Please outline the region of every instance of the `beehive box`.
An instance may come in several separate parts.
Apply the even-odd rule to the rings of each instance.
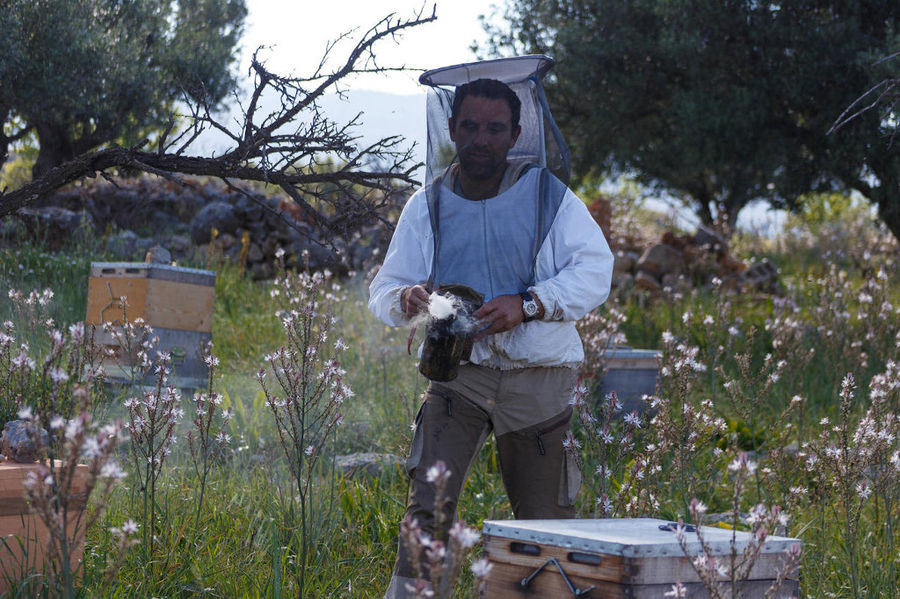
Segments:
[[[485,553],[492,565],[482,597],[494,599],[531,598],[561,598],[578,596],[611,599],[663,599],[676,583],[682,583],[692,599],[708,599],[710,595],[693,568],[690,560],[700,552],[700,545],[696,532],[686,532],[685,537],[691,559],[685,555],[669,522],[656,519],[635,519],[496,521],[486,521],[483,528]],[[741,590],[745,599],[762,599],[776,578],[789,562],[787,552],[800,540],[786,537],[769,537]],[[704,526],[702,533],[714,556],[721,557],[728,563],[732,545],[732,533],[736,537],[734,545],[740,553],[748,544],[751,534]],[[779,598],[799,597],[799,584],[796,570],[791,570],[774,597]]]
[[[123,313],[119,298],[124,297],[128,300],[124,317],[129,323],[141,318],[153,328],[154,333],[159,339],[157,350],[171,353],[175,383],[182,387],[203,388],[208,376],[208,368],[203,359],[203,350],[211,339],[214,308],[215,273],[211,271],[148,263],[92,263],[88,287],[88,303],[85,323],[99,325],[105,322],[123,323]],[[103,365],[113,380],[130,381],[134,356],[120,346],[114,335],[97,330],[96,342],[113,352],[114,356],[104,359]]]
[[[647,407],[641,398],[645,395],[651,395],[655,393],[659,378],[659,361],[661,354],[658,350],[642,349],[635,349],[628,347],[621,346],[606,350],[604,358],[607,370],[600,387],[600,398],[615,390],[624,414],[635,411],[642,413]]]
[[[47,546],[50,533],[39,517],[31,513],[26,499],[23,485],[28,472],[39,470],[39,464],[21,464],[7,461],[0,463],[0,594],[10,590],[9,581],[21,579],[31,573],[39,573],[44,570]],[[82,518],[80,530],[76,530],[77,515],[84,507],[84,485],[88,469],[86,465],[78,465],[73,485],[74,503],[70,505],[67,535],[69,539],[75,538],[76,542],[71,554],[71,566],[74,570],[81,560],[83,553],[84,531]]]

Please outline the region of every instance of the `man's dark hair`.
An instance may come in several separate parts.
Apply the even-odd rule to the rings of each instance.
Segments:
[[[503,99],[507,101],[511,111],[512,131],[518,127],[521,113],[521,102],[515,92],[507,85],[497,80],[491,79],[478,79],[457,87],[452,106],[451,118],[455,124],[460,108],[465,97],[470,96],[492,99]]]

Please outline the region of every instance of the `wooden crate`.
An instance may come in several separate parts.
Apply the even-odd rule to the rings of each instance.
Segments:
[[[23,484],[29,471],[38,471],[39,464],[21,464],[7,461],[0,463],[0,594],[10,591],[9,580],[17,580],[30,573],[40,573],[45,569],[45,549],[48,543],[50,533],[39,517],[31,513],[25,495]],[[71,568],[77,568],[82,558],[84,538],[83,521],[81,529],[76,531],[76,513],[70,512],[67,534],[70,539],[75,538],[76,542],[71,555]],[[73,490],[76,495],[76,502],[72,509],[83,510],[85,497],[77,497],[83,491],[88,469],[86,465],[78,465]]]
[[[159,338],[157,350],[171,353],[174,375],[170,378],[179,387],[200,388],[207,386],[208,368],[203,359],[203,351],[212,338],[211,334],[214,310],[215,273],[211,271],[147,263],[92,263],[88,287],[88,303],[85,323],[99,325],[107,321],[122,324],[123,315],[119,302],[120,297],[126,297],[128,306],[125,315],[130,323],[141,317],[153,328],[153,334]],[[114,335],[97,330],[95,341],[114,354],[110,357],[105,357],[101,363],[112,381],[130,382],[134,357],[118,344]],[[151,376],[140,383],[152,384]]]
[[[499,521],[486,521],[484,525],[485,553],[492,565],[482,597],[495,599],[551,597],[560,598],[576,596],[569,584],[577,591],[592,590],[579,596],[599,598],[644,599],[663,599],[676,582],[683,584],[690,598],[706,599],[710,596],[678,543],[674,532],[659,528],[669,523],[662,520],[644,518],[640,519]],[[788,560],[786,553],[799,539],[770,536],[741,590],[745,599],[762,599]],[[729,559],[732,543],[732,531],[708,527],[702,531],[714,554]],[[798,572],[790,571],[775,597],[784,598],[799,596]],[[686,533],[690,556],[698,555],[700,546],[696,533]],[[739,551],[746,547],[750,534],[737,532],[735,544]]]

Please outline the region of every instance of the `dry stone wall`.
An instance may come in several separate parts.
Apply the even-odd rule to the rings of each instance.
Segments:
[[[0,222],[0,243],[13,244],[23,236],[43,240],[53,248],[77,234],[102,236],[110,260],[143,261],[151,247],[156,253],[155,260],[160,261],[163,249],[175,261],[212,256],[243,262],[255,279],[272,277],[277,252],[282,249],[289,264],[299,265],[307,256],[311,269],[329,268],[340,273],[364,268],[379,257],[389,243],[391,231],[377,220],[349,238],[336,240],[333,247],[326,246],[317,232],[304,220],[298,206],[288,199],[255,195],[256,201],[214,182],[197,182],[186,188],[168,181],[141,178],[127,180],[90,182],[68,188]]]

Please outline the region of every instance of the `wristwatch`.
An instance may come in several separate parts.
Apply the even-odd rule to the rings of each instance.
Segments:
[[[528,291],[519,293],[523,301],[522,307],[525,318],[524,318],[523,322],[528,322],[534,320],[537,316],[539,309],[537,302],[531,294]]]

